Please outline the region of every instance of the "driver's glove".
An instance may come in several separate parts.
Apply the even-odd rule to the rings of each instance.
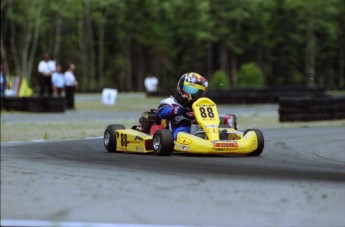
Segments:
[[[177,106],[172,109],[172,114],[173,116],[182,115],[186,113],[185,107],[184,109],[182,106]]]
[[[190,119],[195,119],[195,116],[193,112],[187,112],[183,115],[186,117]]]

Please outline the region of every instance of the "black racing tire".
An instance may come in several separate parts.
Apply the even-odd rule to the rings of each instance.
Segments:
[[[4,106],[6,110],[11,111],[25,111],[26,109],[26,102],[25,98],[17,97],[2,97],[2,98],[4,102]]]
[[[64,97],[48,97],[43,99],[43,104],[45,112],[65,112],[66,108],[66,102]]]
[[[46,112],[44,105],[44,98],[38,97],[27,97],[29,98],[25,98],[26,102],[26,108],[25,110],[29,112]]]
[[[250,131],[254,131],[256,133],[258,144],[258,148],[250,153],[249,152],[248,156],[259,156],[262,152],[264,148],[264,137],[262,132],[260,131],[262,130],[256,129],[249,129],[244,132],[244,135],[246,135],[246,133]]]
[[[103,139],[103,143],[108,152],[112,153],[116,152],[116,137],[115,139],[116,134],[116,130],[119,130],[124,129],[126,128],[122,125],[118,124],[114,124],[107,126],[106,130],[105,130]]]
[[[166,129],[162,129],[156,131],[153,137],[153,147],[154,151],[157,156],[168,156],[173,152],[174,146],[174,140],[172,132]]]

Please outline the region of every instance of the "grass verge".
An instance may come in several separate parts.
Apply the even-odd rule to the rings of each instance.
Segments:
[[[157,107],[161,99],[158,97],[148,98],[142,93],[128,93],[124,94],[120,94],[118,98],[115,106],[105,106],[100,101],[100,95],[96,94],[78,94],[76,99],[77,117],[72,121],[61,122],[59,123],[48,121],[44,121],[33,123],[22,122],[17,118],[25,118],[30,113],[18,112],[13,112],[1,111],[2,116],[16,115],[16,121],[7,120],[5,121],[1,120],[1,142],[20,141],[45,140],[54,140],[75,139],[91,137],[98,137],[102,136],[107,125],[112,124],[123,124],[127,129],[138,123],[138,118],[124,121],[114,121],[110,122],[109,119],[100,119],[96,114],[107,112],[113,113],[118,112],[140,112],[145,111],[153,107]],[[262,129],[273,128],[285,128],[298,127],[302,128],[313,127],[345,127],[345,120],[309,122],[295,122],[283,123],[279,122],[279,117],[278,113],[269,116],[260,114],[260,111],[248,116],[238,116],[239,129],[256,128]],[[95,116],[93,120],[87,120],[82,117],[85,112],[90,113]]]

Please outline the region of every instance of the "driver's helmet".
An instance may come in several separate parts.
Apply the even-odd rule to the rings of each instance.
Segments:
[[[193,72],[189,72],[191,73],[186,73],[182,75],[178,82],[177,87],[177,93],[182,97],[185,102],[202,97],[204,96],[208,87],[208,83],[207,79],[197,73]]]

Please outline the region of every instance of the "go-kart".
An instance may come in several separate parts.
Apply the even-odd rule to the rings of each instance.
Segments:
[[[161,156],[169,156],[173,151],[178,152],[201,154],[222,154],[257,156],[262,153],[264,146],[264,138],[262,132],[257,129],[249,129],[243,132],[237,130],[237,119],[235,115],[230,114],[219,117],[216,105],[211,99],[203,97],[196,100],[191,106],[195,119],[191,126],[190,133],[179,132],[175,141],[168,120],[158,118],[157,110],[152,109],[148,112],[144,112],[142,117],[139,119],[140,125],[127,129],[122,125],[114,124],[107,126],[103,137],[104,145],[108,152],[154,153]]]

